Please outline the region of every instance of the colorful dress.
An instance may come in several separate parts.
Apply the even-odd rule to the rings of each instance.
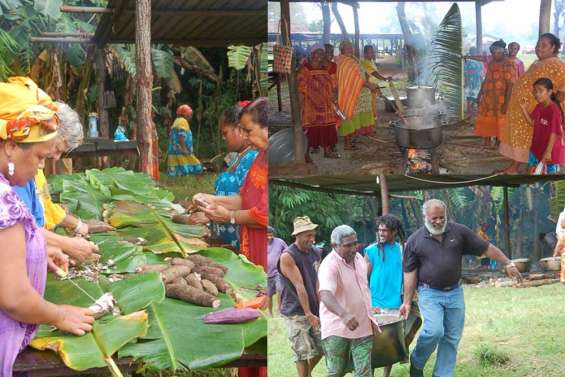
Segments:
[[[368,134],[372,132],[375,125],[372,109],[372,97],[371,92],[365,85],[366,82],[364,73],[358,60],[354,57],[343,55],[336,56],[337,70],[338,100],[339,109],[344,113],[346,119],[341,121],[339,131],[340,135],[347,136],[358,134]]]
[[[373,73],[378,73],[377,67],[373,61],[366,59],[361,59],[361,66],[365,72],[368,76],[368,81],[373,84],[379,86],[379,79],[373,76]],[[373,115],[376,120],[377,114],[377,93],[371,92],[372,101],[371,102]]]
[[[484,66],[482,62],[470,59],[466,59],[464,65],[465,92],[465,96],[468,100],[472,99],[476,100],[478,96],[484,77],[483,72]]]
[[[241,225],[241,253],[247,257],[253,263],[263,266],[264,270],[267,271],[267,240],[268,210],[268,163],[266,151],[261,151],[257,156],[248,173],[240,192],[242,206],[241,210],[249,210],[251,216],[259,225],[257,226]]]
[[[182,176],[192,174],[202,173],[203,168],[199,160],[193,155],[193,149],[192,134],[187,120],[183,118],[177,118],[174,122],[171,129],[169,139],[167,164],[168,166],[168,176]],[[181,147],[181,138],[184,138],[184,145],[190,154],[186,155]]]
[[[526,105],[528,109],[533,109],[537,103],[533,95],[533,83],[538,79],[544,77],[549,78],[553,83],[554,89],[560,91],[565,89],[565,63],[559,57],[552,57],[543,60],[534,62],[520,79],[514,85],[507,114],[507,124],[500,136],[500,153],[506,157],[518,162],[524,163],[528,162],[529,150],[532,142],[533,132],[533,128],[524,117],[519,103],[525,99],[527,100]]]
[[[46,282],[47,266],[47,258],[44,239],[42,233],[37,226],[32,215],[29,210],[12,189],[4,176],[0,174],[0,231],[9,228],[19,223],[23,225],[26,245],[26,260],[27,276],[32,287],[37,291],[39,295],[43,296]],[[37,329],[37,325],[26,324],[13,319],[0,308],[0,377],[11,377],[13,365],[17,356],[30,342],[34,336]],[[11,252],[8,248],[2,252]]]
[[[317,69],[312,67],[309,63],[305,63],[300,68],[298,72],[298,90],[303,98],[302,118],[303,122],[303,126],[306,131],[309,147],[329,147],[337,144],[337,137],[336,122],[337,118],[333,103],[334,91],[336,85],[335,78],[335,74],[330,74],[329,70],[325,67]]]
[[[507,85],[513,84],[517,79],[515,66],[510,60],[505,60],[501,62],[492,61],[488,64],[487,73],[482,86],[482,90],[475,127],[475,135],[483,137],[500,137],[501,130],[506,127],[506,114],[502,114],[501,109],[505,101],[505,96]]]
[[[233,161],[225,172],[219,175],[215,182],[215,195],[222,196],[229,196],[238,195],[251,166],[259,152],[254,149],[248,148],[238,155],[237,158]],[[218,238],[231,245],[238,250],[239,246],[240,233],[238,225],[229,224],[212,223],[211,228]]]
[[[511,60],[514,64],[516,69],[517,75],[518,78],[522,76],[525,72],[525,66],[523,62],[519,59],[515,57],[508,60]]]

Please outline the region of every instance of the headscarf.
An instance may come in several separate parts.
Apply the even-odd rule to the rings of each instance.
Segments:
[[[495,51],[501,51],[506,52],[506,43],[501,39],[492,43],[489,49],[492,55]]]
[[[47,141],[55,137],[59,122],[56,113],[58,109],[56,105],[46,93],[37,87],[37,85],[30,79],[26,77],[13,77],[8,79],[8,83],[0,83],[0,140],[12,140],[19,143],[30,143]]]

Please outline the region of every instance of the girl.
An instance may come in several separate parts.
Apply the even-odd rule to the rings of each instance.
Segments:
[[[522,111],[527,122],[534,127],[533,136],[529,154],[529,158],[528,162],[530,175],[534,172],[538,163],[543,163],[546,167],[547,173],[557,173],[559,170],[559,165],[565,162],[563,143],[562,139],[563,135],[562,122],[563,124],[563,113],[561,108],[555,97],[554,87],[552,82],[549,78],[542,77],[534,82],[533,94],[538,103],[530,115],[525,102],[520,103]]]

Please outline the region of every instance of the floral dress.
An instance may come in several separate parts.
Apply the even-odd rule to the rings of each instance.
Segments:
[[[236,159],[229,164],[228,170],[219,175],[215,182],[215,195],[222,196],[229,196],[238,195],[249,170],[259,151],[249,148],[238,154]],[[211,228],[218,238],[231,245],[235,248],[239,250],[239,242],[240,238],[238,225],[230,224],[226,224],[212,223]]]
[[[169,176],[181,176],[202,173],[203,169],[202,165],[198,159],[194,156],[193,151],[192,134],[187,120],[183,118],[177,118],[173,124],[170,133],[168,149],[167,151],[168,155],[167,160],[168,170],[167,172]],[[188,156],[181,148],[181,138],[184,138],[184,145],[190,154]]]
[[[27,275],[31,285],[42,297],[45,290],[47,268],[47,258],[44,239],[29,210],[23,202],[12,189],[4,176],[0,173],[0,231],[22,223],[24,229],[26,248],[26,259]],[[37,325],[26,324],[13,319],[0,308],[0,377],[12,377],[13,365],[17,356],[31,341],[37,329]],[[2,252],[10,252],[10,248],[3,248]]]

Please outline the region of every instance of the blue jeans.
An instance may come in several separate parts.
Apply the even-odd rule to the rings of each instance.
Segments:
[[[459,287],[448,292],[427,288],[419,287],[418,292],[419,309],[424,319],[423,327],[411,356],[411,361],[416,368],[423,369],[431,354],[437,349],[436,362],[433,373],[433,377],[452,377],[455,368],[458,345],[462,335],[464,325],[465,309],[463,288]]]

